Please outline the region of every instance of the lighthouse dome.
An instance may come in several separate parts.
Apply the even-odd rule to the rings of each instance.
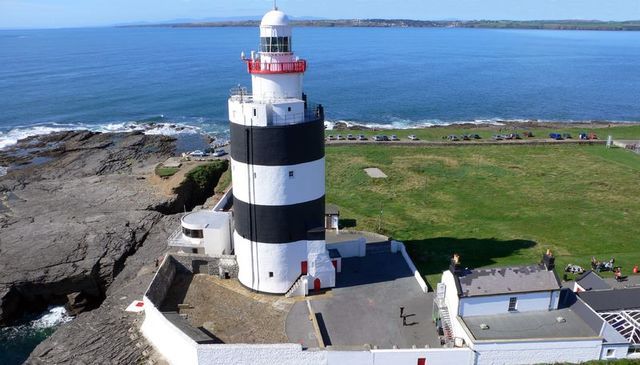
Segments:
[[[289,26],[289,19],[287,15],[283,12],[279,10],[273,10],[265,14],[261,22],[261,27],[280,26]]]

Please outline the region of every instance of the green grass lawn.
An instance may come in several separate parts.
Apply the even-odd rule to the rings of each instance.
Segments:
[[[477,134],[481,136],[483,140],[490,140],[492,136],[496,134],[519,133],[522,135],[524,131],[534,132],[534,139],[546,139],[550,133],[570,133],[574,139],[578,138],[579,134],[583,132],[587,133],[592,132],[596,133],[599,139],[606,140],[609,134],[618,139],[639,139],[640,133],[640,125],[636,124],[624,125],[618,125],[610,127],[594,128],[586,128],[573,126],[569,124],[564,128],[558,128],[536,127],[532,128],[518,127],[515,130],[510,127],[501,126],[477,128],[464,128],[456,125],[445,127],[413,129],[391,130],[376,131],[368,130],[356,131],[340,130],[333,130],[325,131],[325,135],[331,135],[335,136],[339,134],[343,136],[350,134],[357,135],[362,134],[370,138],[375,135],[380,134],[384,134],[388,136],[395,134],[403,141],[408,141],[407,137],[412,134],[426,141],[442,141],[444,136],[452,135]]]
[[[621,149],[607,149],[603,146],[473,146],[465,148],[447,147],[416,147],[363,145],[327,147],[327,201],[341,207],[341,218],[356,220],[356,229],[379,231],[405,243],[416,264],[433,287],[439,280],[440,273],[448,267],[450,255],[460,253],[463,266],[474,267],[511,265],[538,263],[546,248],[552,249],[556,257],[559,276],[567,262],[588,268],[592,255],[603,261],[613,257],[627,275],[635,264],[640,266],[640,156]],[[362,170],[367,167],[379,167],[388,175],[389,179],[371,179]]]

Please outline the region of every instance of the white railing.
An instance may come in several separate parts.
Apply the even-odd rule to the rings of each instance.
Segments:
[[[197,248],[202,247],[202,239],[199,243],[195,243],[188,239],[184,237],[181,229],[178,229],[171,234],[168,239],[168,246],[171,247]]]

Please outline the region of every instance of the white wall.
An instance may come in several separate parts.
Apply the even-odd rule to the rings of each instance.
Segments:
[[[280,294],[284,295],[301,274],[301,263],[308,260],[307,251],[307,241],[300,241],[283,244],[252,243],[234,231],[234,244],[239,270],[238,278],[243,285],[262,292]],[[273,272],[273,277],[269,277],[269,272]]]
[[[294,101],[278,102],[271,105],[271,112],[270,119],[274,125],[282,125],[293,124],[297,123],[304,122],[304,101],[295,99],[291,99]],[[288,109],[291,108],[291,111]]]
[[[258,205],[277,206],[298,204],[318,199],[325,195],[325,158],[301,164],[286,166],[272,166],[250,165],[232,160],[231,165],[233,180],[233,193],[236,198],[244,202]],[[289,171],[293,171],[293,177],[289,176]]]
[[[302,99],[302,73],[290,73],[288,74],[252,74],[252,90],[253,96],[256,101],[269,101],[277,99],[284,99],[289,98]]]
[[[231,212],[214,212],[215,218],[215,224],[212,224],[210,227],[203,229],[205,254],[212,256],[231,254]]]
[[[169,321],[162,314],[146,296],[143,297],[145,318],[140,330],[144,336],[159,353],[172,365],[194,365],[198,364],[198,358],[197,343],[190,338],[176,327]]]
[[[322,351],[303,351],[301,345],[295,344],[261,345],[254,345],[239,344],[235,345],[203,345],[199,346],[197,356],[200,365],[207,365],[211,364],[222,365],[249,365],[262,364],[267,365],[271,364],[276,365],[311,365],[326,364],[326,352]]]
[[[362,237],[358,239],[353,241],[348,241],[328,244],[326,245],[327,249],[337,249],[339,252],[342,258],[358,257],[362,257],[366,256],[366,238]]]
[[[518,297],[516,310],[520,312],[537,311],[542,311],[549,310],[553,300],[557,309],[557,294],[552,296],[552,292],[537,292],[533,293],[516,293],[504,295],[473,297],[466,297],[460,298],[459,316],[469,316],[488,315],[508,313],[509,301],[510,297]]]
[[[242,102],[229,99],[228,103],[229,109],[229,120],[234,123],[249,126],[266,126],[268,121],[268,112],[266,104]],[[256,116],[254,116],[254,108],[256,111]]]
[[[591,340],[569,341],[537,341],[480,343],[476,342],[472,348],[478,353],[476,365],[495,364],[513,365],[526,364],[537,364],[544,363],[548,364],[561,362],[578,363],[586,361],[599,359],[601,350],[602,341],[598,339]]]

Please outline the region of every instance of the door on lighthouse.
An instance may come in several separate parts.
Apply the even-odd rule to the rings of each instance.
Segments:
[[[308,262],[306,261],[302,261],[301,264],[301,273],[302,275],[306,275],[308,271]]]
[[[316,278],[314,281],[314,289],[315,291],[319,291],[321,288],[321,282],[319,278]]]

